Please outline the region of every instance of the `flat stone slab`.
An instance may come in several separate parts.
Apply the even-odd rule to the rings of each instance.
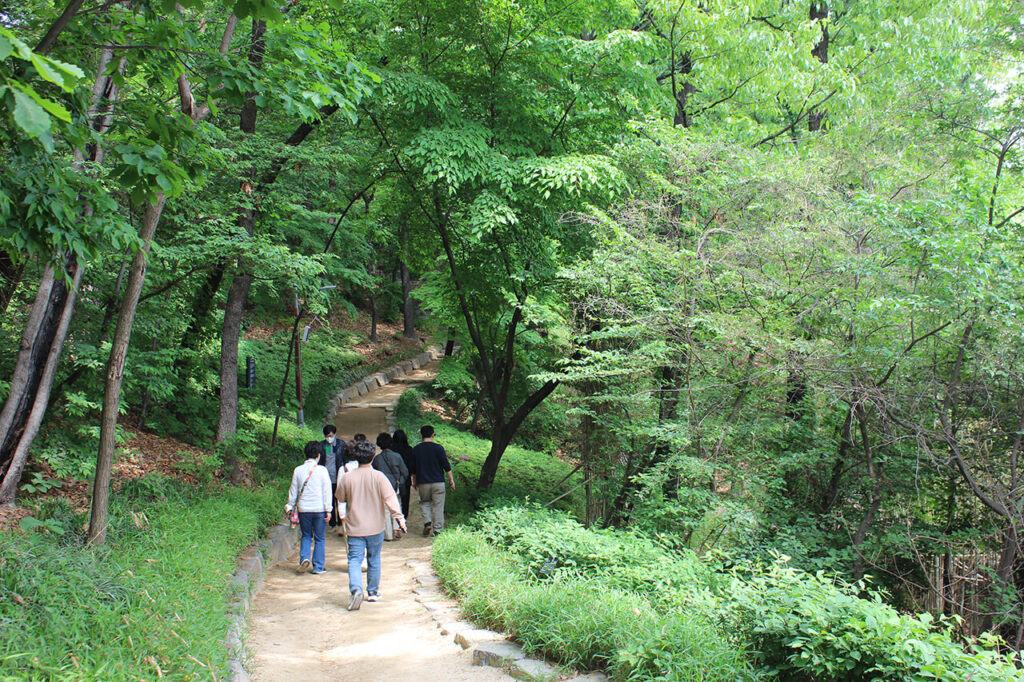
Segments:
[[[441,635],[445,636],[457,634],[457,633],[468,629],[472,629],[471,625],[463,621],[455,620],[443,622],[438,625]]]
[[[455,634],[454,639],[455,643],[461,646],[465,649],[474,648],[486,642],[506,641],[504,635],[490,630],[482,629],[471,629],[461,631]]]
[[[423,576],[416,576],[415,580],[420,586],[431,587],[438,587],[441,585],[441,581],[436,576],[432,575],[427,575]]]
[[[430,586],[421,586],[412,589],[414,594],[422,596],[443,596],[443,592],[438,587]]]
[[[600,672],[592,672],[587,674],[574,677],[566,682],[607,682],[608,676]]]
[[[523,658],[512,662],[508,666],[508,672],[510,676],[516,679],[538,682],[551,682],[559,678],[558,668],[544,661],[528,658]]]
[[[461,612],[455,608],[449,608],[439,611],[431,612],[430,615],[437,627],[441,628],[441,626],[447,623],[463,622],[465,627],[452,627],[448,633],[442,632],[442,634],[454,634],[455,632],[467,629],[472,629],[473,626],[468,624],[461,620],[463,616]]]
[[[524,658],[525,654],[519,645],[505,641],[481,642],[473,651],[473,664],[499,668],[503,668],[515,661]]]

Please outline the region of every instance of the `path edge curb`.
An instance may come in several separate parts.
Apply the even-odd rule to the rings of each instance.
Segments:
[[[457,598],[448,591],[438,577],[432,563],[419,560],[409,560],[405,565],[417,572],[414,577],[416,600],[429,614],[439,629],[441,635],[452,640],[472,655],[473,665],[486,666],[501,669],[512,678],[537,682],[552,682],[561,679],[562,669],[558,665],[547,660],[529,655],[505,633],[478,627],[468,620],[459,607]],[[578,673],[565,682],[606,682],[609,678],[602,672]]]
[[[244,639],[247,632],[248,616],[255,598],[262,589],[267,568],[289,557],[292,553],[298,541],[298,531],[287,522],[282,522],[267,529],[264,538],[250,545],[240,554],[228,583],[229,596],[227,602],[230,623],[223,643],[228,653],[228,678],[234,682],[252,682],[244,661],[246,651]]]
[[[357,400],[373,388],[384,386],[418,369],[423,366],[444,356],[444,351],[442,347],[437,345],[426,346],[423,351],[409,359],[404,360],[386,368],[375,371],[359,379],[338,391],[329,401],[324,423],[329,423],[338,410],[346,404]]]

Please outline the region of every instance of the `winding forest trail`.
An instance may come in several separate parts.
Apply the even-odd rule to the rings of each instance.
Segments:
[[[296,573],[297,553],[267,570],[264,587],[255,600],[247,641],[248,669],[256,682],[302,682],[343,680],[476,681],[508,680],[509,676],[495,668],[473,666],[470,654],[441,634],[430,614],[414,599],[414,574],[422,570],[409,567],[408,562],[430,563],[431,540],[414,531],[423,528],[415,491],[411,498],[409,528],[415,532],[383,546],[381,602],[363,604],[359,611],[347,612],[349,598],[345,540],[328,527],[326,574],[318,575]],[[396,382],[376,389],[340,409],[335,418],[339,436],[348,439],[355,433],[364,433],[371,440],[387,428],[387,410],[406,389],[431,378],[437,370],[434,362]]]

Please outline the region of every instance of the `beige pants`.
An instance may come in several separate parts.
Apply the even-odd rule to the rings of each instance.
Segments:
[[[433,531],[440,531],[444,526],[445,482],[437,483],[422,483],[417,486],[422,516],[425,523],[431,523]]]

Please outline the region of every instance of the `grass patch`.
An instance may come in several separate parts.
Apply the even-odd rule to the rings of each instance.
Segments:
[[[743,655],[711,621],[697,613],[662,615],[645,598],[637,593],[613,588],[600,580],[564,574],[556,578],[541,580],[522,573],[517,554],[500,550],[483,536],[461,528],[443,534],[433,545],[435,567],[445,585],[459,596],[464,611],[476,620],[514,635],[528,651],[539,651],[571,668],[588,669],[607,668],[616,680],[692,680],[732,682],[754,678]]]
[[[227,587],[238,554],[257,537],[258,532],[278,519],[283,491],[279,484],[254,490],[227,487],[189,490],[166,481],[147,481],[147,477],[133,484],[134,509],[119,500],[106,547],[93,550],[82,546],[80,537],[46,533],[0,534],[0,679],[61,679],[88,680],[157,679],[187,680],[220,678],[226,671],[226,652],[222,643],[228,627]]]

